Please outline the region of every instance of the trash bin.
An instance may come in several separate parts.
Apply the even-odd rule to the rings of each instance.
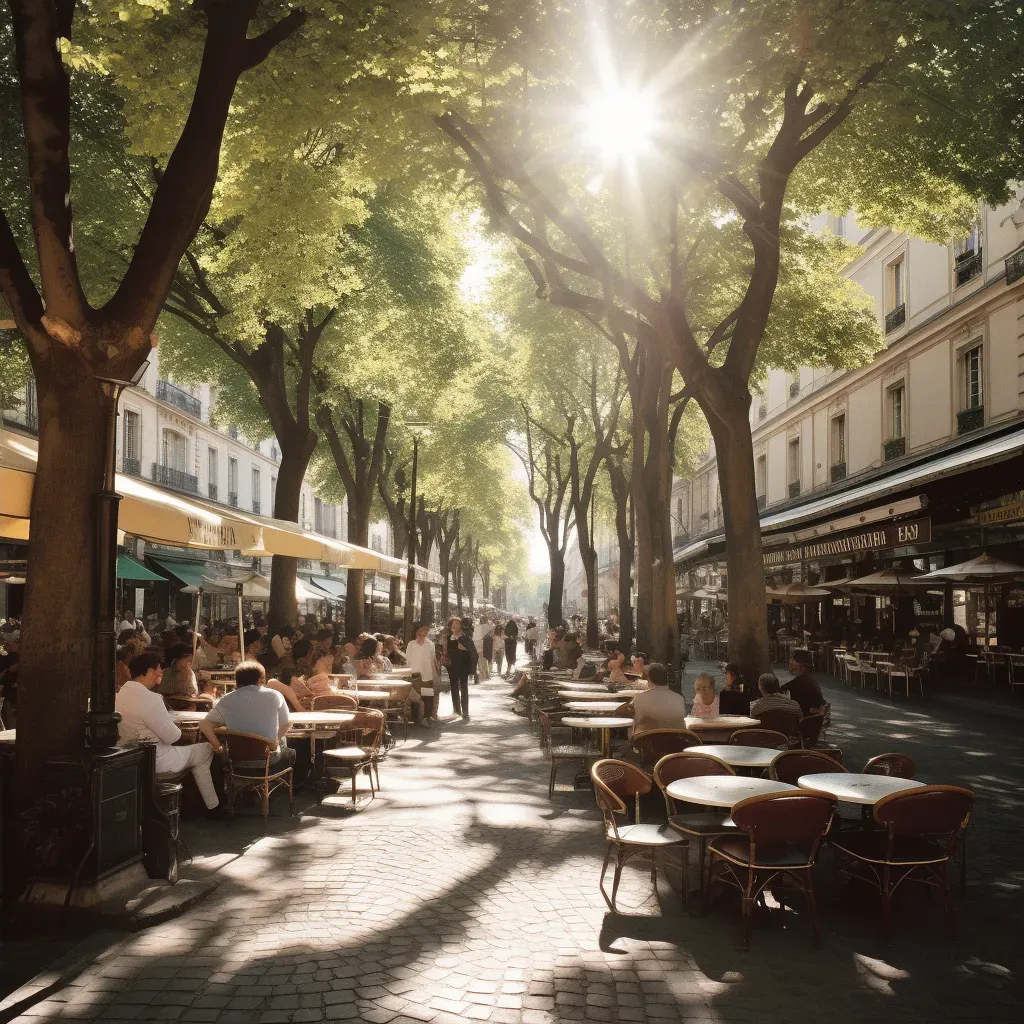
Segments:
[[[181,797],[183,788],[180,783],[157,782],[154,787],[155,807],[143,818],[143,857],[148,877],[166,879],[173,885],[178,879],[179,867],[179,829]]]

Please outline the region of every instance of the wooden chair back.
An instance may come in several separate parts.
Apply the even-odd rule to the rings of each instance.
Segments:
[[[778,847],[791,843],[809,847],[808,863],[813,862],[818,847],[830,827],[838,802],[828,795],[805,792],[784,792],[756,796],[741,801],[733,806],[731,817],[738,829],[750,837],[751,846]]]
[[[864,765],[863,774],[882,775],[908,779],[914,779],[916,768],[914,760],[910,755],[899,753],[885,753],[872,758]]]
[[[729,742],[734,745],[763,747],[771,749],[789,749],[789,739],[788,735],[772,729],[756,727],[737,729],[731,734]]]
[[[847,769],[839,762],[824,753],[808,750],[790,750],[781,752],[774,760],[769,769],[770,778],[795,786],[801,777],[811,774],[841,772],[846,773]]]
[[[356,697],[345,694],[326,694],[313,697],[311,703],[311,711],[354,710],[359,706]]]
[[[642,764],[646,766],[653,766],[666,755],[679,752],[702,742],[698,734],[686,729],[656,729],[632,735],[631,748],[639,757]]]

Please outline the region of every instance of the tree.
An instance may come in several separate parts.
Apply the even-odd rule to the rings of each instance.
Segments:
[[[38,392],[39,436],[20,674],[24,694],[33,695],[19,706],[18,780],[21,803],[29,799],[45,759],[80,746],[89,685],[83,666],[98,661],[97,671],[113,676],[113,641],[99,654],[94,650],[97,627],[111,634],[113,623],[94,622],[96,520],[93,503],[103,484],[107,425],[113,413],[113,393],[99,378],[130,379],[145,360],[153,344],[153,330],[182,255],[206,213],[217,177],[222,138],[238,79],[264,62],[276,47],[289,48],[307,16],[298,9],[282,14],[280,5],[206,0],[201,20],[194,11],[178,18],[189,23],[189,37],[201,45],[191,104],[152,199],[127,269],[98,306],[89,302],[74,242],[74,177],[70,151],[73,84],[85,84],[89,71],[76,71],[78,29],[101,58],[116,64],[122,49],[141,35],[139,20],[153,8],[102,3],[87,6],[43,0],[13,0],[1,36],[14,42],[20,91],[24,176],[14,197],[22,203],[8,216],[9,196],[0,212],[0,290],[28,350]],[[62,600],[53,603],[53,580],[62,580]],[[32,224],[32,260],[22,226]]]
[[[569,4],[536,48],[541,67],[556,35],[569,55],[553,75],[537,74],[535,90],[511,113],[500,106],[469,120],[452,109],[438,124],[460,149],[482,190],[494,226],[517,241],[543,296],[639,349],[641,395],[632,392],[635,426],[643,423],[647,446],[634,442],[633,457],[653,469],[650,494],[658,506],[664,501],[670,455],[662,452],[671,400],[694,399],[707,419],[719,461],[730,584],[730,654],[752,678],[767,663],[762,558],[749,420],[750,384],[761,364],[797,356],[806,364],[848,365],[868,355],[877,343],[877,326],[864,298],[839,276],[841,244],[810,233],[807,219],[829,199],[845,210],[871,189],[873,160],[884,160],[888,130],[878,140],[856,135],[857,118],[872,124],[888,116],[912,133],[912,82],[923,64],[940,76],[952,50],[971,66],[987,58],[961,44],[964,27],[992,4],[937,5],[926,0],[902,5],[897,18],[888,3],[768,3],[740,8],[730,4],[695,3],[672,7],[641,2],[607,10],[605,30],[620,54],[586,52],[582,9]],[[931,215],[931,230],[950,233],[970,208],[955,185],[940,190],[924,155],[908,160],[909,174],[874,209],[895,221],[918,210],[909,197],[916,186],[944,201]],[[595,87],[605,89],[590,112],[591,138],[572,137],[563,121],[553,130],[554,112]],[[671,558],[670,531],[649,528],[636,504],[640,573]],[[1005,183],[971,171],[992,159],[991,148],[962,169],[958,184],[995,199],[1005,196]],[[842,193],[815,176],[814,154],[851,165],[840,181],[856,175],[862,187]],[[624,102],[648,127],[622,124]],[[673,368],[682,376],[680,391],[664,393]],[[641,185],[635,162],[650,152]],[[661,617],[660,601],[637,615]],[[622,139],[634,140],[631,153],[615,148]],[[603,70],[604,83],[593,83],[593,66]],[[617,159],[600,167],[601,151]],[[644,71],[630,81],[629,64]]]

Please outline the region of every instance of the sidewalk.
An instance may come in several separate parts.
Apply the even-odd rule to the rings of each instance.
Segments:
[[[925,702],[891,706],[830,687],[836,725],[832,732],[853,767],[881,749],[906,749],[919,759],[919,777],[947,781],[971,778],[979,794],[978,820],[970,841],[972,885],[957,902],[961,938],[945,937],[939,912],[911,893],[897,912],[891,945],[879,937],[876,901],[862,891],[832,893],[827,862],[820,873],[823,949],[815,949],[802,912],[755,927],[751,953],[739,952],[739,907],[725,900],[705,917],[685,916],[674,893],[661,881],[661,913],[651,900],[649,870],[627,871],[620,897],[623,914],[608,914],[597,887],[604,844],[591,793],[565,791],[547,799],[547,769],[528,724],[508,711],[507,683],[492,681],[471,687],[472,722],[415,730],[382,766],[383,795],[357,816],[332,813],[308,801],[290,822],[277,802],[265,838],[260,817],[247,812],[231,826],[186,825],[186,839],[197,858],[191,875],[216,875],[222,883],[210,899],[180,919],[117,940],[17,1020],[174,1020],[236,1024],[339,1020],[392,1024],[485,1020],[501,1024],[551,1024],[562,1021],[807,1021],[826,1013],[831,1024],[869,1020],[918,1024],[972,1020],[1007,1022],[1018,1020],[1019,925],[1024,879],[1018,856],[1024,764],[1015,733],[986,718],[965,720]]]

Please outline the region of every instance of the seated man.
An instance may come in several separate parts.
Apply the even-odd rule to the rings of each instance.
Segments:
[[[686,729],[686,702],[683,696],[670,690],[667,685],[667,672],[665,666],[654,661],[648,667],[649,689],[633,699],[633,708],[634,722],[632,734],[636,735],[656,729]]]
[[[780,682],[774,673],[768,672],[761,675],[758,680],[758,689],[762,696],[750,704],[750,716],[757,719],[762,712],[778,710],[790,712],[798,718],[801,717],[801,709],[798,703],[780,692]]]
[[[180,746],[173,745],[181,736],[181,731],[172,719],[160,695],[152,691],[161,681],[161,660],[157,654],[143,653],[134,657],[129,664],[130,679],[118,690],[115,700],[115,709],[121,717],[118,727],[120,745],[141,741],[156,741],[156,771],[158,775],[176,774],[190,769],[207,808],[211,811],[219,806],[219,800],[211,777],[210,764],[214,753],[209,743],[202,742]]]
[[[811,657],[809,652],[801,650],[792,652],[789,663],[789,668],[794,678],[781,685],[781,690],[789,690],[789,696],[800,705],[802,715],[806,716],[821,708],[825,701],[820,687],[810,673]]]
[[[223,752],[223,746],[215,731],[217,726],[225,726],[232,731],[261,736],[278,746],[271,759],[271,767],[279,770],[295,763],[295,751],[286,745],[285,738],[289,728],[288,706],[282,694],[265,686],[265,670],[259,662],[247,661],[240,664],[235,671],[235,690],[225,694],[200,723],[199,727],[217,753]],[[262,768],[262,763],[241,763],[242,768]]]

